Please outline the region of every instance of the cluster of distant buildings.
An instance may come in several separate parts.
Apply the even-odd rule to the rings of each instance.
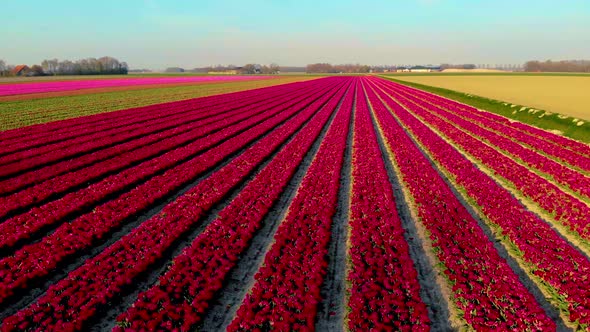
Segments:
[[[442,71],[442,68],[439,66],[425,66],[417,65],[415,66],[409,66],[405,67],[405,66],[398,67],[391,71],[400,72],[435,72]]]

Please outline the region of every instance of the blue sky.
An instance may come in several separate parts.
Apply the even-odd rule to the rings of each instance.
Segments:
[[[2,3],[3,14],[0,23],[0,58],[11,64],[24,63],[39,63],[46,58],[73,59],[110,55],[128,62],[132,68],[164,68],[168,66],[194,67],[217,64],[276,63],[283,65],[303,65],[314,62],[385,64],[437,64],[442,62],[457,63],[496,64],[520,63],[532,59],[590,59],[590,0],[548,1],[511,0],[482,1],[472,0],[368,0],[364,1],[278,0],[223,1],[155,0],[50,1],[16,0]]]

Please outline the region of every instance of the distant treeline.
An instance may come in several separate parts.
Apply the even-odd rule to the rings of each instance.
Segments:
[[[74,61],[68,60],[48,59],[43,61],[40,65],[36,64],[31,66],[21,65],[16,66],[8,65],[2,60],[0,60],[0,75],[5,76],[34,76],[57,75],[103,75],[128,74],[128,66],[126,62],[122,62],[115,58],[109,56],[105,56],[100,58],[88,58]]]
[[[371,67],[367,65],[355,64],[348,64],[334,65],[327,63],[316,63],[314,64],[308,64],[306,67],[306,72],[309,73],[368,73],[371,71]]]
[[[590,72],[590,60],[574,60],[554,61],[548,60],[543,62],[537,61],[529,61],[525,63],[524,70],[528,72]]]
[[[88,58],[75,61],[66,60],[60,61],[57,59],[45,60],[40,64],[46,74],[51,75],[98,75],[121,74],[128,74],[128,66],[126,62],[121,62],[117,59],[109,56],[105,56],[100,58]]]

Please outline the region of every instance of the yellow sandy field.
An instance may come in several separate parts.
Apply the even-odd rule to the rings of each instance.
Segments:
[[[590,120],[590,76],[470,76],[447,76],[443,75],[437,76],[417,76],[413,77],[407,76],[394,77],[401,80],[459,91],[476,95],[540,109],[550,112],[563,114],[582,119]]]

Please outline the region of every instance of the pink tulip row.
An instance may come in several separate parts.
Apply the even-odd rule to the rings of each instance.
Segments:
[[[168,170],[163,174],[151,177],[148,181],[140,185],[118,197],[97,207],[91,212],[83,215],[68,223],[62,224],[56,231],[45,237],[41,241],[28,245],[19,250],[15,254],[0,260],[0,303],[12,294],[15,289],[25,287],[28,281],[44,276],[66,258],[74,256],[82,250],[86,249],[118,227],[128,219],[181,186],[193,180],[198,176],[237,151],[243,146],[256,139],[299,112],[301,108],[309,104],[309,99],[287,109],[278,108],[272,112],[279,112],[276,116],[270,118],[255,127],[229,139],[202,154]],[[261,121],[255,117],[245,121],[242,125],[246,127]],[[171,160],[177,154],[186,153],[185,149],[181,148],[171,154]],[[216,139],[216,134],[205,138],[205,142]],[[15,232],[24,232],[26,229],[18,228]],[[160,167],[158,162],[152,167]],[[159,162],[167,162],[166,158]],[[34,261],[28,257],[35,257]]]
[[[226,94],[216,95],[192,99],[133,108],[52,122],[0,132],[0,140],[4,149],[10,151],[52,143],[112,128],[123,128],[138,121],[143,121],[171,115],[184,113],[188,110],[195,112],[209,112],[208,108],[226,105],[241,106],[252,104],[260,100],[264,100],[268,95],[280,91],[293,91],[315,83],[315,81],[307,81],[242,91]],[[63,112],[71,112],[66,107]],[[3,149],[0,154],[6,154]],[[94,107],[100,107],[99,103]],[[17,146],[14,150],[11,146]]]
[[[437,117],[450,123],[455,127],[461,128],[478,139],[482,140],[507,154],[519,159],[530,169],[535,169],[544,173],[558,183],[576,192],[580,195],[590,198],[590,178],[583,175],[570,168],[521,145],[506,137],[464,119],[450,112],[443,110],[442,108],[409,95],[399,94],[396,89],[390,86],[385,88],[387,92],[396,98],[398,102],[407,107],[417,107]],[[590,161],[588,165],[590,170]]]
[[[350,231],[350,252],[351,268],[347,274],[350,285],[348,324],[350,331],[390,330],[425,331],[430,329],[430,323],[426,306],[420,297],[420,287],[416,270],[404,237],[404,232],[395,203],[392,189],[379,147],[364,90],[358,89],[356,99],[352,161],[352,182],[349,225]]]
[[[29,307],[4,320],[2,324],[8,330],[32,329],[69,331],[82,329],[85,322],[90,318],[125,286],[131,284],[136,276],[148,269],[177,238],[194,226],[198,224],[202,216],[217,202],[227,195],[230,190],[238,185],[259,163],[270,155],[274,149],[287,139],[313,115],[339,88],[335,87],[303,112],[296,112],[295,117],[258,142],[228,164],[187,192],[174,202],[165,207],[161,213],[145,222],[94,258],[88,260],[79,268],[70,273],[67,277],[51,287],[48,292]],[[184,172],[196,172],[200,169],[209,169],[217,156],[213,156],[209,159],[191,165]],[[265,124],[251,129],[248,134],[254,137],[269,129]],[[224,154],[230,154],[237,142],[219,145]],[[235,137],[244,142],[246,137]],[[268,125],[278,125],[269,120]],[[176,311],[169,314],[175,318]]]
[[[171,84],[186,83],[233,82],[251,80],[269,79],[273,76],[186,76],[184,77],[168,77],[146,78],[128,78],[108,79],[78,80],[43,82],[20,83],[12,84],[0,84],[0,96],[54,92],[113,87]]]
[[[176,136],[170,137],[153,144],[125,153],[118,145],[112,148],[119,154],[114,158],[101,162],[96,162],[90,166],[77,171],[71,171],[60,176],[54,176],[49,180],[35,186],[24,189],[12,195],[0,198],[0,218],[15,210],[24,207],[52,196],[66,192],[71,188],[116,171],[121,172],[106,179],[113,179],[112,183],[118,183],[108,191],[102,191],[105,196],[136,181],[147,178],[153,174],[139,171],[145,165],[158,164],[162,167],[153,170],[158,171],[175,160],[168,158],[167,153],[183,147],[183,145],[189,144],[186,151],[193,154],[206,148],[195,144],[207,139],[208,134],[223,139],[226,135],[220,135],[220,131],[234,125],[243,128],[244,120],[257,116],[263,118],[272,115],[268,110],[277,107],[288,107],[298,102],[309,98],[309,92],[314,90],[304,90],[302,94],[295,96],[290,95],[279,97],[267,104],[261,103],[244,107],[228,116],[223,114],[183,125],[182,122],[191,121],[190,117],[185,117],[184,121],[179,121],[176,125],[181,125],[172,131],[180,130],[186,132]],[[79,160],[86,161],[91,154],[57,164],[61,166],[74,164]],[[38,220],[40,212],[47,209],[42,206],[28,213],[34,213],[34,218]],[[140,144],[153,138],[147,137],[132,141],[128,145]],[[69,210],[75,209],[80,205],[75,205],[69,200]],[[62,215],[72,212],[67,209],[60,209]],[[20,220],[26,220],[27,214],[14,218]],[[98,191],[94,188],[101,184],[96,184],[86,190]],[[68,197],[79,197],[80,193],[74,192]],[[166,158],[169,162],[159,163],[162,158]],[[102,198],[95,195],[92,199],[96,201]],[[48,208],[53,212],[56,208],[50,205]],[[43,175],[32,178],[42,178],[48,176]],[[126,168],[135,164],[139,164],[131,168]],[[155,135],[159,138],[163,135]],[[217,141],[211,141],[213,145]],[[121,178],[125,180],[114,180]],[[17,177],[13,179],[21,179]]]
[[[590,145],[573,140],[526,124],[521,122],[512,121],[505,117],[488,112],[482,113],[473,107],[444,98],[416,89],[391,82],[386,82],[390,85],[394,85],[398,90],[407,92],[430,101],[437,105],[454,111],[474,121],[480,121],[486,127],[491,128],[516,139],[521,142],[574,165],[581,163],[588,167],[588,158],[590,158]]]
[[[340,177],[350,124],[354,96],[351,91],[347,96],[321,144],[318,151],[298,189],[297,193],[290,205],[286,217],[281,222],[274,237],[274,242],[264,258],[264,263],[255,276],[255,284],[245,298],[228,330],[233,331],[268,330],[272,325],[275,330],[313,330],[317,314],[317,308],[321,298],[320,290],[328,265],[326,258],[331,235],[332,218],[335,214],[340,184]]]
[[[484,165],[492,169],[498,175],[511,182],[513,186],[536,203],[542,208],[554,216],[556,220],[562,223],[586,240],[590,240],[590,207],[580,200],[573,196],[564,192],[560,188],[521,165],[515,162],[509,157],[503,155],[493,148],[457,129],[455,125],[442,120],[418,107],[413,107],[412,111],[429,124],[444,134],[452,141],[478,160]]]
[[[288,143],[252,181],[248,183],[232,202],[220,212],[218,216],[180,255],[175,258],[171,267],[159,280],[158,284],[138,296],[138,300],[124,313],[117,318],[119,326],[132,330],[148,330],[180,328],[187,331],[195,328],[195,324],[201,321],[217,292],[222,286],[232,268],[237,264],[240,255],[247,248],[256,232],[262,227],[262,221],[284,190],[311,146],[317,138],[346,91],[342,89],[302,130],[293,140]]]
[[[396,120],[379,99],[380,96],[405,125],[407,120],[400,115],[404,110],[379,89],[369,89],[368,96],[375,113],[378,124],[383,131],[385,140],[395,160],[402,179],[406,186],[417,209],[417,215],[428,232],[437,257],[444,266],[444,272],[452,287],[455,304],[464,314],[463,319],[476,330],[532,330],[555,329],[555,325],[520,281],[518,277],[496,250],[476,221],[454,195],[450,188],[410,139]]]
[[[554,291],[565,301],[566,307],[562,309],[569,316],[569,320],[586,326],[590,325],[590,290],[587,286],[590,269],[590,262],[548,224],[533,213],[525,209],[517,199],[506,189],[497,184],[494,180],[481,171],[428,127],[432,124],[424,124],[405,110],[397,107],[396,114],[446,172],[450,173],[456,182],[479,207],[489,220],[500,228],[502,234],[520,251],[517,255],[529,265],[528,269],[545,283],[542,287],[552,287],[546,291]]]

